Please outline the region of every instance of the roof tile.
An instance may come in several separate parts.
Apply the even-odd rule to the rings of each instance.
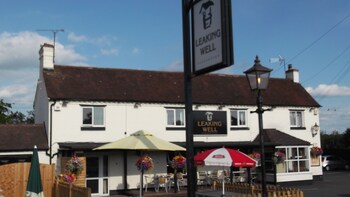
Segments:
[[[159,103],[184,103],[184,76],[182,72],[170,72],[105,68],[83,67],[65,66],[55,65],[55,70],[44,70],[44,77],[49,99],[56,100],[74,100],[97,101],[134,102]],[[203,104],[244,105],[256,105],[256,95],[251,91],[245,76],[241,75],[231,75],[207,74],[193,78],[193,103]],[[265,105],[279,106],[321,107],[313,98],[299,83],[295,83],[291,80],[285,79],[271,78],[269,84],[268,89],[262,93]]]

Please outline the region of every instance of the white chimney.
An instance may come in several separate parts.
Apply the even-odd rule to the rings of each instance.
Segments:
[[[293,82],[298,83],[299,83],[299,71],[298,69],[294,69],[292,66],[292,64],[289,64],[288,66],[288,70],[286,72],[286,79],[291,79]]]
[[[43,69],[47,69],[52,70],[54,69],[54,64],[53,60],[54,52],[54,46],[50,44],[44,43],[41,47],[39,51],[40,69],[40,78],[42,78],[42,75]]]

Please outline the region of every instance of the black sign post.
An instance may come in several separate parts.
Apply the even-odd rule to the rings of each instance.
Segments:
[[[186,143],[187,179],[187,197],[195,197],[196,181],[196,170],[194,164],[194,158],[193,135],[193,131],[192,108],[192,87],[191,54],[190,20],[189,13],[191,9],[191,4],[192,0],[182,0],[182,11],[183,33],[183,51],[184,73],[184,86],[185,102],[186,124]]]
[[[231,4],[231,0],[182,0],[183,43],[184,82],[185,105],[186,121],[186,146],[187,168],[187,197],[195,197],[196,183],[196,169],[194,163],[193,128],[192,89],[192,77],[220,69],[229,66],[233,64],[233,50]],[[192,25],[190,22],[190,11],[192,14]],[[192,40],[191,37],[191,24],[192,26]],[[193,56],[191,58],[191,48]]]

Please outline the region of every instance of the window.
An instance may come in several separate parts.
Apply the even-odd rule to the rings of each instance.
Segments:
[[[90,188],[91,188],[91,193],[94,194],[99,194],[99,196],[105,196],[109,194],[108,177],[109,176],[108,169],[108,156],[104,155],[102,156],[90,156],[86,157],[86,186]]]
[[[303,121],[303,111],[290,111],[290,121],[291,127],[300,128],[302,128],[304,126]]]
[[[246,110],[231,110],[231,126],[234,127],[245,127],[247,126],[246,115]]]
[[[310,171],[309,164],[309,156],[308,158],[309,149],[308,147],[304,147],[298,146],[300,147],[278,147],[276,150],[275,154],[275,156],[281,154],[276,154],[277,153],[283,153],[282,155],[284,155],[282,160],[278,160],[281,162],[276,162],[276,172],[279,173],[293,173],[304,172],[308,172]]]
[[[185,110],[180,108],[176,108],[172,109],[168,109],[166,110],[167,114],[167,126],[170,127],[184,127],[185,125]]]
[[[85,127],[103,127],[104,125],[104,107],[98,106],[88,106],[82,108],[82,125]]]

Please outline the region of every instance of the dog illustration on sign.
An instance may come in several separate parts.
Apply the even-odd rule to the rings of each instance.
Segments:
[[[201,8],[199,13],[202,14],[203,18],[203,25],[204,29],[206,29],[210,28],[212,21],[212,12],[211,8],[214,4],[212,0],[208,0],[208,1],[202,4]]]

